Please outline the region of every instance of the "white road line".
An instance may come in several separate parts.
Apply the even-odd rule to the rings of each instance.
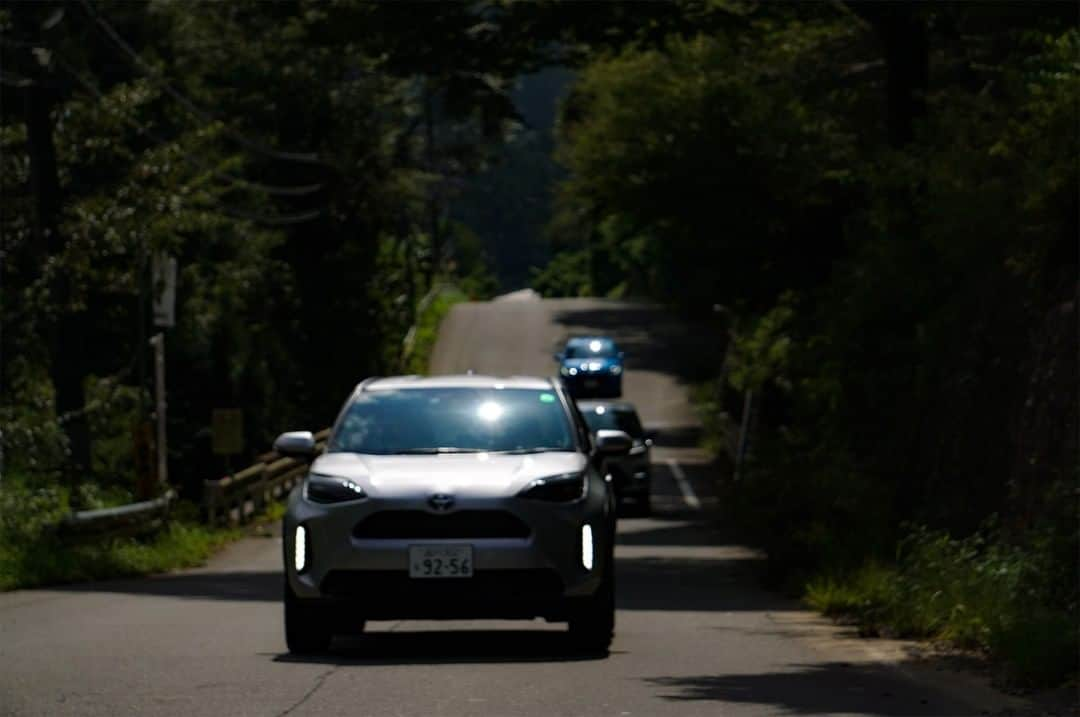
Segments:
[[[700,510],[701,504],[684,472],[675,459],[665,459],[667,464],[678,485],[686,503],[692,510]]]

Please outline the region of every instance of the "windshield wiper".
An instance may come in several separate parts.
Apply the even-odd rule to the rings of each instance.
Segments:
[[[545,452],[570,452],[572,449],[565,447],[541,446],[543,447],[538,447],[511,449],[490,452],[511,455],[529,454]]]

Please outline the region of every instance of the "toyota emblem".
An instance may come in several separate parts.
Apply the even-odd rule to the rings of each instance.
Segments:
[[[430,496],[428,500],[429,505],[437,512],[445,512],[452,508],[455,502],[454,496],[441,493],[437,493]]]

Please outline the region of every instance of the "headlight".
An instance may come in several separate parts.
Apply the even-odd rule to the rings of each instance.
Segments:
[[[531,482],[519,495],[524,498],[554,502],[568,502],[578,500],[584,497],[587,491],[587,481],[584,473],[573,473],[537,479]]]
[[[629,455],[641,455],[646,453],[648,449],[647,445],[643,443],[638,444],[636,442],[629,451]]]
[[[609,370],[612,375],[620,375],[622,372],[622,367],[618,365],[612,365]]]
[[[366,494],[360,486],[349,479],[313,473],[309,473],[304,486],[304,496],[307,500],[318,503],[336,503],[361,499],[366,497]]]
[[[570,376],[574,376],[578,373],[578,369],[573,367],[572,367],[568,369],[568,373]]]
[[[560,373],[562,376],[566,376],[570,375],[570,370],[568,367],[564,366],[560,368]]]

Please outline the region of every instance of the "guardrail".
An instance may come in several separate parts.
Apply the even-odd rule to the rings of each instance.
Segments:
[[[141,534],[155,531],[163,525],[170,508],[176,497],[176,493],[170,489],[166,494],[156,499],[115,507],[75,512],[63,519],[56,527],[57,532],[63,539],[72,540]]]
[[[234,474],[217,480],[204,480],[204,503],[208,523],[212,526],[225,523],[244,522],[261,512],[270,501],[287,493],[307,472],[310,463],[270,452],[259,457],[257,463]],[[322,452],[331,429],[325,429],[315,434],[317,452]]]

